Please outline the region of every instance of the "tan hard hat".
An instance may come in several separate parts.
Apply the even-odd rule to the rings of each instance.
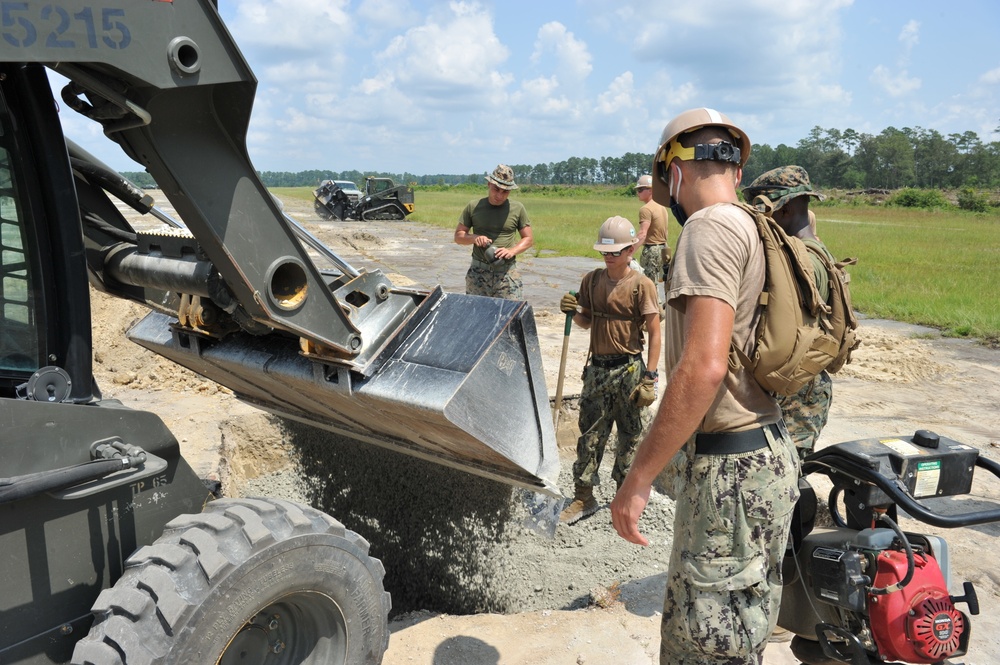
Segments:
[[[599,229],[597,241],[594,246],[595,250],[601,252],[617,251],[633,245],[637,241],[635,228],[630,221],[620,216],[614,216],[606,220]]]
[[[653,177],[653,200],[665,206],[669,206],[668,165],[660,160],[669,152],[670,145],[679,135],[709,126],[718,126],[727,129],[736,141],[740,150],[739,165],[744,166],[750,155],[751,143],[745,132],[736,125],[724,114],[713,109],[703,107],[682,112],[670,121],[662,132],[658,149],[654,155],[653,170],[657,177]]]
[[[651,175],[646,174],[639,177],[635,186],[638,190],[638,188],[652,188],[652,179]]]

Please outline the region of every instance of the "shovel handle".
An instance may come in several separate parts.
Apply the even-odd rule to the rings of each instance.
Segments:
[[[566,315],[566,320],[564,330],[564,339],[561,354],[555,399],[554,420],[554,427],[558,430],[558,423],[561,410],[562,396],[564,380],[565,368],[567,358],[569,337],[572,328],[573,314],[568,312]],[[578,294],[571,292],[574,296]]]

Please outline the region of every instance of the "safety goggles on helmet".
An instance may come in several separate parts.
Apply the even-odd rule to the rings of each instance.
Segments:
[[[689,147],[682,146],[678,140],[672,140],[665,154],[661,151],[660,161],[667,165],[675,158],[685,161],[719,161],[740,164],[741,160],[741,153],[740,148],[726,141],[706,144],[702,143]]]

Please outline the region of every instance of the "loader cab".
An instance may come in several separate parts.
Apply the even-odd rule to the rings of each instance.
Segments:
[[[366,194],[370,196],[378,194],[395,188],[395,184],[393,180],[388,178],[380,178],[372,176],[368,176],[366,179]]]
[[[5,64],[0,67],[0,398],[22,397],[33,374],[41,368],[55,366],[64,370],[71,379],[65,401],[86,402],[92,400],[90,308],[88,284],[80,275],[86,275],[86,261],[72,175],[56,110],[43,67]]]

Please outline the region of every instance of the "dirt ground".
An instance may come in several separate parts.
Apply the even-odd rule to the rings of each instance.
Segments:
[[[621,541],[612,531],[607,509],[572,527],[558,527],[554,538],[518,533],[506,536],[502,546],[511,574],[487,578],[485,588],[501,579],[511,600],[501,612],[449,615],[418,605],[394,616],[386,665],[450,665],[627,663],[657,663],[659,615],[669,546],[672,506],[666,497],[655,497],[640,526],[651,536],[652,547],[640,548]],[[864,320],[860,332],[864,341],[851,364],[835,377],[835,403],[819,446],[862,438],[911,434],[917,429],[929,429],[980,449],[984,455],[997,460],[1000,434],[1000,353],[969,341],[942,338],[932,330],[885,321]],[[309,498],[297,485],[305,478],[284,473],[296,463],[278,423],[234,398],[229,391],[145,352],[123,338],[122,331],[143,314],[143,310],[96,295],[95,300],[95,368],[104,396],[159,413],[181,441],[184,454],[200,475],[221,477],[229,495],[257,491],[262,478],[281,494]],[[320,223],[309,204],[286,200],[286,210],[357,268],[380,269],[399,285],[442,286],[449,291],[463,291],[468,250],[453,245],[450,232],[409,222]],[[950,547],[953,594],[961,594],[961,582],[968,579],[976,584],[982,610],[973,620],[972,643],[966,664],[1000,663],[1000,603],[997,599],[1000,575],[992,561],[1000,525],[992,524],[957,530],[934,529],[906,519],[903,529],[944,534]],[[534,307],[549,394],[554,395],[559,374],[564,319],[557,306],[561,294],[578,286],[581,274],[598,265],[597,260],[529,257],[521,262],[527,299]],[[566,492],[577,433],[573,407],[587,346],[586,333],[577,329],[570,336],[563,392],[567,400],[558,435],[563,469],[559,482]],[[989,500],[1000,500],[1000,481],[978,478],[969,497],[937,500],[937,510],[983,510]],[[784,645],[770,645],[764,661],[770,665],[796,663]],[[606,480],[597,493],[606,502],[612,497]],[[371,540],[375,555],[379,536],[356,528]],[[819,481],[817,494],[826,493]]]

